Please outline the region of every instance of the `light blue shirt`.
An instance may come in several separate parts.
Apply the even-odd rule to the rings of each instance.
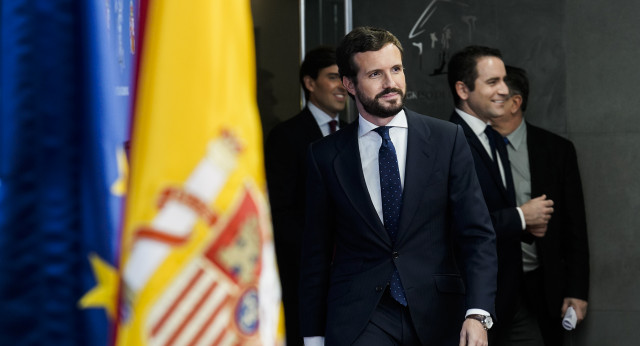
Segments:
[[[525,122],[523,120],[516,130],[507,136],[509,143],[507,146],[514,183],[517,204],[522,205],[531,199],[531,180],[529,160],[527,140],[527,130]],[[536,269],[539,265],[537,257],[537,252],[535,243],[529,244],[522,242],[521,244],[523,259],[523,272],[529,272]]]

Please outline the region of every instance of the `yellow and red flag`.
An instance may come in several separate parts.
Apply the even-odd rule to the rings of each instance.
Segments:
[[[256,102],[255,57],[249,0],[196,0],[187,2],[151,0],[148,4],[136,93],[130,164],[130,180],[122,239],[120,272],[121,282],[116,341],[118,345],[271,345],[278,344],[277,328],[280,304],[280,290],[275,263],[271,227],[265,195],[261,131]]]

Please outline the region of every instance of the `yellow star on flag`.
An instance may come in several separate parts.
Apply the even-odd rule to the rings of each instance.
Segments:
[[[97,283],[95,287],[88,292],[80,299],[79,304],[82,308],[104,308],[111,319],[115,319],[117,302],[118,278],[118,274],[115,268],[103,260],[93,252],[89,257]]]
[[[126,154],[122,147],[118,147],[116,150],[116,160],[118,172],[118,178],[111,186],[111,193],[116,196],[124,196],[126,192],[127,186],[127,182],[129,170]]]

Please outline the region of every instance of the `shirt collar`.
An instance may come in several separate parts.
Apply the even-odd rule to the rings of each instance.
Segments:
[[[337,117],[332,117],[313,104],[312,102],[308,102],[307,105],[308,108],[315,119],[319,126],[321,126],[328,123],[332,120],[337,120]]]
[[[370,122],[365,119],[359,114],[359,118],[358,119],[359,123],[358,130],[358,137],[361,137],[378,127],[378,126]],[[407,120],[406,115],[403,108],[401,111],[393,117],[393,119],[385,126],[393,127],[397,127],[408,128]]]
[[[484,132],[488,123],[486,123],[480,119],[465,112],[455,107],[455,110],[460,117],[464,120],[474,133],[478,136]]]
[[[526,138],[527,132],[526,125],[524,119],[523,119],[518,127],[511,134],[507,135],[507,137],[510,143],[513,147],[514,149],[518,150],[520,146],[524,141]]]

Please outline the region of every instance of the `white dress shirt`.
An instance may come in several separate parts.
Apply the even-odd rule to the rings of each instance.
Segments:
[[[326,136],[330,133],[330,129],[329,122],[333,120],[337,120],[336,127],[336,131],[340,129],[339,124],[338,118],[337,114],[333,117],[329,115],[320,109],[311,102],[307,102],[307,106],[317,123],[323,135]]]
[[[379,170],[378,155],[382,142],[382,138],[378,133],[374,131],[378,126],[371,123],[359,115],[358,142],[362,167],[366,185],[371,199],[381,221],[383,221],[383,214]],[[404,188],[404,181],[406,161],[407,139],[408,128],[406,116],[403,109],[385,126],[390,127],[389,131],[389,135],[395,148],[402,188]]]

